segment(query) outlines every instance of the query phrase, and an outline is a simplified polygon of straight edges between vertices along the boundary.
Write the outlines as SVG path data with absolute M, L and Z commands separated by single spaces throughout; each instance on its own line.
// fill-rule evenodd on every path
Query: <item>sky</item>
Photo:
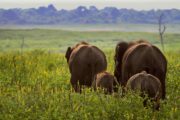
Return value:
M 73 9 L 78 7 L 79 6 L 84 6 L 88 7 L 91 6 L 95 6 L 100 9 L 101 9 L 108 6 L 109 7 L 125 8 L 132 9 L 140 10 L 159 9 L 169 9 L 173 8 L 180 9 L 180 0 L 0 0 L 0 8 L 8 9 L 11 8 L 37 8 L 40 6 L 48 6 L 49 4 L 53 4 L 58 10 L 63 9 Z

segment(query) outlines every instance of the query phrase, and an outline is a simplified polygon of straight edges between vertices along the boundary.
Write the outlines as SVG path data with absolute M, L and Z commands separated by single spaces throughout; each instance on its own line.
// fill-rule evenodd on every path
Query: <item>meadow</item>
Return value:
M 112 120 L 129 120 L 133 119 L 142 120 L 165 120 L 163 119 L 172 120 L 176 120 L 180 119 L 180 82 L 179 78 L 180 74 L 180 34 L 176 33 L 166 33 L 164 37 L 165 45 L 165 55 L 168 61 L 168 69 L 166 81 L 167 99 L 161 102 L 161 106 L 160 111 L 153 112 L 151 108 L 144 108 L 142 103 L 143 99 L 136 94 L 128 94 L 122 98 L 120 94 L 105 95 L 100 91 L 94 92 L 87 88 L 80 94 L 72 92 L 72 89 L 69 81 L 70 77 L 68 66 L 64 54 L 67 47 L 75 44 L 80 41 L 86 41 L 101 48 L 105 52 L 108 62 L 108 71 L 113 73 L 114 67 L 114 63 L 113 59 L 114 53 L 114 48 L 117 42 L 123 40 L 127 41 L 144 38 L 161 48 L 158 33 L 142 32 L 94 31 L 92 32 L 86 31 L 68 31 L 58 30 L 36 29 L 20 29 L 16 30 L 2 29 L 0 31 L 0 119 L 5 120 L 35 120 L 40 119 L 44 120 L 49 119 L 57 120 L 55 119 L 91 120 L 95 119 Z

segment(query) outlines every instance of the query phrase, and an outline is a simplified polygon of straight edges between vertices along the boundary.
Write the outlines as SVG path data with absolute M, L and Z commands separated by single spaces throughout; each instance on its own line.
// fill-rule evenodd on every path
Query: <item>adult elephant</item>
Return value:
M 81 42 L 74 46 L 73 48 L 69 47 L 68 48 L 65 56 L 67 60 L 69 67 L 70 72 L 71 74 L 71 78 L 70 80 L 71 84 L 76 92 L 81 92 L 81 89 L 82 85 L 88 86 L 89 87 L 91 86 L 93 81 L 94 81 L 95 75 L 107 69 L 107 62 L 105 54 L 98 48 L 85 42 Z
M 115 64 L 115 69 L 114 73 L 118 81 L 121 85 L 121 86 L 125 87 L 127 82 L 130 77 L 137 73 L 140 73 L 141 71 L 145 71 L 149 74 L 151 74 L 155 76 L 161 81 L 162 87 L 162 99 L 164 99 L 166 94 L 165 87 L 165 80 L 167 68 L 167 61 L 165 57 L 161 51 L 155 46 L 143 40 L 139 40 L 141 41 L 132 42 L 126 43 L 128 42 L 121 42 L 117 44 L 116 49 L 115 58 L 114 56 Z

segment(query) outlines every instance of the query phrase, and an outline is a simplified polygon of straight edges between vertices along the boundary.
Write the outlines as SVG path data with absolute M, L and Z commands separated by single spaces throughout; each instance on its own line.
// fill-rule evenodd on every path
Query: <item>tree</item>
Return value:
M 162 25 L 162 21 L 163 15 L 162 13 L 159 17 L 158 22 L 159 26 L 159 30 L 160 40 L 163 52 L 164 52 L 164 40 L 163 37 L 165 36 L 163 36 L 165 32 L 166 28 L 166 26 L 164 25 Z

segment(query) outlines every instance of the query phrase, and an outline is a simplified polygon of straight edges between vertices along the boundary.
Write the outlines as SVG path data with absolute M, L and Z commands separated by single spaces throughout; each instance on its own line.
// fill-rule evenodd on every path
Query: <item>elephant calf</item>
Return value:
M 118 81 L 116 79 L 112 74 L 111 74 L 107 72 L 102 72 L 98 74 L 97 73 L 95 80 L 92 84 L 92 86 L 95 90 L 99 87 L 104 89 L 105 94 L 109 93 L 110 95 L 113 91 L 113 83 Z
M 139 90 L 141 93 L 141 97 L 145 97 L 145 94 L 147 94 L 149 99 L 150 97 L 153 104 L 153 109 L 154 109 L 158 110 L 160 105 L 159 101 L 161 97 L 162 99 L 162 89 L 160 80 L 156 77 L 150 74 L 148 74 L 144 71 L 140 72 L 142 73 L 138 73 L 134 75 L 131 77 L 130 78 L 127 83 L 126 88 L 135 91 Z M 147 104 L 147 99 L 145 99 L 143 103 L 145 107 Z

